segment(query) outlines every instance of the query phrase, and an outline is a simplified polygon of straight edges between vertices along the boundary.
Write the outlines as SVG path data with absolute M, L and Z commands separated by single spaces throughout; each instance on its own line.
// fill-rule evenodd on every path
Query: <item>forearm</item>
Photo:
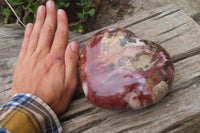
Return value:
M 0 107 L 0 126 L 10 132 L 37 132 L 61 132 L 62 128 L 60 123 L 56 115 L 49 106 L 45 103 L 39 98 L 31 94 L 23 93 L 21 93 L 16 95 L 8 102 Z

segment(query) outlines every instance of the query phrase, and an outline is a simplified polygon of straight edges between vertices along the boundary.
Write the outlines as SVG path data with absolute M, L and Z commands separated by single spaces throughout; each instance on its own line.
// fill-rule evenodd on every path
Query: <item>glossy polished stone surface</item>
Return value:
M 172 85 L 174 78 L 174 67 L 172 62 L 167 52 L 159 45 L 153 42 L 139 39 L 138 37 L 131 32 L 125 29 L 113 28 L 109 28 L 111 29 L 106 29 L 97 33 L 89 39 L 84 48 L 81 55 L 80 66 L 81 70 L 80 71 L 81 80 L 83 89 L 86 96 L 91 103 L 100 107 L 111 109 L 127 110 L 130 109 L 136 110 L 153 104 L 163 98 L 168 92 Z

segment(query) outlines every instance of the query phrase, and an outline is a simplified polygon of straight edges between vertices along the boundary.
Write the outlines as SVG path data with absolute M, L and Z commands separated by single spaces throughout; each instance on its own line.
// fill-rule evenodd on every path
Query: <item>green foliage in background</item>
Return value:
M 80 19 L 84 19 L 87 15 L 93 16 L 95 14 L 95 10 L 90 8 L 92 5 L 92 0 L 79 0 L 81 1 L 77 3 L 77 5 L 82 7 L 82 12 L 77 14 Z
M 34 22 L 38 6 L 43 5 L 45 4 L 47 0 L 8 0 L 11 5 L 15 11 L 15 12 L 20 19 L 25 24 Z M 79 20 L 74 26 L 73 24 L 74 30 L 72 31 L 82 33 L 83 31 L 82 21 L 83 23 L 87 18 L 89 16 L 94 16 L 95 14 L 95 10 L 91 8 L 92 4 L 92 0 L 77 0 L 77 6 L 81 7 L 82 8 L 82 12 L 77 12 L 77 16 L 79 19 Z M 1 6 L 0 7 L 0 12 L 5 16 L 4 23 L 7 24 L 9 19 L 13 13 L 9 7 L 7 6 L 6 8 Z M 56 7 L 57 9 L 64 8 L 64 9 L 69 8 L 70 10 L 70 2 L 67 1 L 69 0 L 54 0 L 56 5 Z

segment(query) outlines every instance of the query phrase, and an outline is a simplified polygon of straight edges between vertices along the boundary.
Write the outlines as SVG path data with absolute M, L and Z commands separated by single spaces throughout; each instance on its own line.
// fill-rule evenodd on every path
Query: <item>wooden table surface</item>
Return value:
M 128 29 L 135 33 L 138 36 L 143 39 L 154 41 L 163 46 L 168 52 L 172 58 L 175 66 L 175 79 L 172 88 L 168 94 L 158 103 L 149 107 L 136 111 L 115 111 L 103 109 L 92 105 L 85 97 L 82 92 L 80 83 L 77 91 L 69 108 L 60 118 L 64 131 L 62 132 L 77 133 L 81 132 L 90 133 L 99 133 L 127 132 L 134 133 L 175 132 L 196 133 L 200 132 L 200 52 L 200 26 L 175 5 L 169 5 L 167 6 L 138 14 L 125 21 L 109 26 L 110 27 L 120 27 Z M 8 26 L 0 26 L 0 105 L 9 100 L 13 74 L 13 71 L 23 37 L 23 30 L 20 28 Z M 69 40 L 74 40 L 79 41 L 81 50 L 88 39 L 95 31 Z

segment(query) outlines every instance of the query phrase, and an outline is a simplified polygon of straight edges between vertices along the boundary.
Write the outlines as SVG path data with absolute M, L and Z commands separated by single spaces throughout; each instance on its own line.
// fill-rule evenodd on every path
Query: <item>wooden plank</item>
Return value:
M 200 31 L 199 26 L 193 19 L 189 17 L 181 10 L 176 6 L 172 4 L 168 6 L 160 8 L 140 14 L 133 16 L 130 20 L 126 20 L 120 23 L 109 26 L 110 27 L 120 27 L 128 29 L 135 33 L 138 36 L 143 39 L 154 41 L 158 43 L 165 48 L 173 59 L 175 61 L 185 58 L 188 56 L 193 56 L 191 55 L 197 54 L 200 49 L 200 44 L 199 46 L 200 40 L 198 39 L 200 36 Z M 75 38 L 80 44 L 81 49 L 83 48 L 87 40 L 95 33 L 100 30 L 95 31 L 82 36 Z
M 21 45 L 24 32 L 23 29 L 15 25 L 3 26 L 0 25 L 0 105 L 8 101 L 10 98 L 13 74 L 15 64 Z
M 6 102 L 10 99 L 11 95 L 12 80 L 13 78 L 14 65 L 15 65 L 16 58 L 7 58 L 9 59 L 0 60 L 0 105 Z
M 168 131 L 172 132 L 181 131 L 186 131 L 190 128 L 194 129 L 187 132 L 198 130 L 200 118 L 200 107 L 198 102 L 200 97 L 200 86 L 198 82 L 200 77 L 200 69 L 199 65 L 200 59 L 200 28 L 195 22 L 182 11 L 174 5 L 170 5 L 165 7 L 142 13 L 134 16 L 130 19 L 113 25 L 110 27 L 123 27 L 129 29 L 141 38 L 151 40 L 160 43 L 169 53 L 175 63 L 176 75 L 172 90 L 170 92 L 162 101 L 155 105 L 141 110 L 124 112 L 125 111 L 112 111 L 99 108 L 94 106 L 88 102 L 86 98 L 82 96 L 81 86 L 78 87 L 78 94 L 65 114 L 60 118 L 62 122 L 65 132 L 134 132 L 164 132 Z M 14 34 L 4 32 L 5 37 L 2 37 L 0 32 L 0 45 L 0 53 L 2 56 L 0 60 L 0 84 L 2 89 L 0 93 L 0 102 L 7 98 L 10 90 L 12 77 L 12 73 L 17 54 L 15 50 L 20 48 L 15 46 L 22 43 L 16 38 L 21 38 L 11 30 Z M 89 37 L 97 31 L 71 39 L 80 42 L 81 50 Z M 0 26 L 0 30 L 2 32 L 2 26 Z M 6 38 L 6 42 L 1 40 Z M 13 45 L 16 49 L 12 49 Z M 2 51 L 8 51 L 3 53 Z
M 199 85 L 200 77 L 200 55 L 198 54 L 175 63 L 175 72 L 176 70 L 175 80 L 172 88 L 169 94 L 162 100 L 159 103 L 141 110 L 135 111 L 123 112 L 125 111 L 112 111 L 104 109 L 99 108 L 92 105 L 84 98 L 73 101 L 71 106 L 69 110 L 60 118 L 63 122 L 63 126 L 65 131 L 74 133 L 82 131 L 89 132 L 95 132 L 93 131 L 104 132 L 133 131 L 138 132 L 142 130 L 142 132 L 155 132 L 168 131 L 173 129 L 179 124 L 188 120 L 188 119 L 192 121 L 196 117 L 200 118 L 200 102 L 199 104 L 200 96 L 200 83 Z M 186 124 L 180 125 L 184 127 L 187 125 Z
M 162 101 L 155 105 L 141 110 L 125 112 L 121 111 L 112 111 L 99 108 L 92 105 L 84 98 L 73 101 L 72 105 L 69 109 L 61 118 L 65 132 L 131 132 L 165 132 L 169 131 L 173 132 L 178 131 L 194 131 L 198 130 L 198 124 L 200 120 L 200 107 L 198 102 L 200 95 L 200 90 L 198 82 L 200 78 L 199 59 L 200 56 L 195 54 L 200 53 L 199 45 L 200 43 L 200 29 L 198 25 L 182 11 L 173 5 L 151 11 L 152 14 L 143 13 L 141 19 L 134 18 L 127 23 L 125 22 L 116 25 L 113 27 L 124 27 L 133 31 L 141 38 L 152 40 L 161 44 L 169 53 L 172 57 L 175 64 L 176 73 L 173 87 L 169 94 Z M 95 32 L 88 34 L 81 38 L 75 38 L 80 42 L 81 47 L 83 47 L 88 38 Z M 79 104 L 75 104 L 77 100 Z M 84 104 L 80 104 L 82 100 Z M 192 127 L 192 130 L 187 129 Z

